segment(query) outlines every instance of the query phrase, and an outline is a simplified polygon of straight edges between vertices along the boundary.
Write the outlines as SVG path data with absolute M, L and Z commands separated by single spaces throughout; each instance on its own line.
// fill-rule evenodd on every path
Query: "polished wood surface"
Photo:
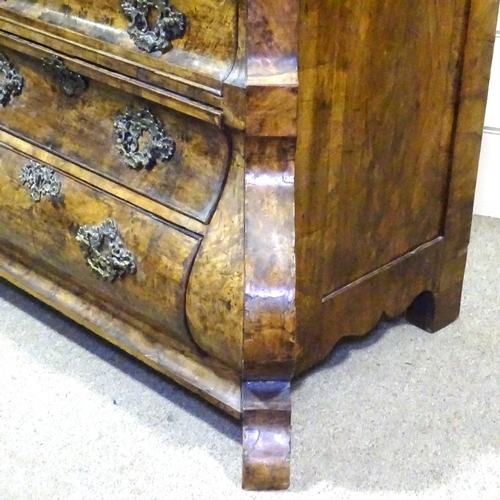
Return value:
M 381 317 L 401 314 L 421 292 L 428 291 L 436 295 L 443 287 L 440 282 L 447 279 L 447 265 L 466 249 L 467 239 L 463 237 L 454 254 L 448 252 L 449 242 L 455 237 L 448 227 L 450 217 L 458 218 L 462 234 L 467 235 L 472 211 L 473 188 L 486 95 L 497 2 L 444 1 L 432 5 L 424 0 L 412 3 L 411 10 L 403 1 L 382 7 L 377 1 L 326 3 L 312 0 L 302 3 L 299 64 L 299 131 L 297 152 L 296 199 L 297 260 L 298 264 L 297 309 L 299 343 L 303 349 L 297 368 L 302 371 L 319 362 L 345 333 L 362 334 L 370 330 Z M 454 148 L 465 148 L 457 136 L 464 100 L 474 99 L 475 115 L 466 117 L 468 142 L 476 141 L 465 164 Z M 472 43 L 476 59 L 467 63 L 467 50 Z M 451 198 L 462 199 L 461 207 L 451 211 Z M 447 306 L 458 312 L 460 297 L 452 293 L 455 303 Z M 476 80 L 474 97 L 465 89 Z M 477 74 L 463 72 L 468 64 L 473 65 Z M 340 36 L 330 37 L 332 21 Z M 457 181 L 463 191 L 452 194 Z M 457 172 L 456 161 L 462 166 L 463 174 Z
M 23 92 L 0 110 L 0 126 L 45 147 L 108 177 L 131 189 L 204 222 L 212 215 L 227 173 L 229 150 L 227 138 L 216 126 L 207 124 L 89 79 L 88 86 L 82 95 L 69 97 L 55 84 L 50 71 L 44 68 L 42 60 L 26 56 L 0 46 L 0 51 L 7 57 L 24 79 Z M 146 168 L 139 171 L 129 168 L 117 149 L 117 139 L 114 129 L 115 116 L 124 114 L 127 108 L 137 110 L 147 107 L 162 124 L 165 131 L 176 143 L 176 151 L 171 160 L 157 163 L 152 169 Z
M 466 27 L 464 14 L 468 1 L 444 0 L 431 6 L 428 1 L 413 1 L 411 9 L 406 8 L 407 2 L 400 0 L 383 7 L 379 2 L 348 2 L 327 15 L 337 27 L 338 37 L 331 37 L 328 52 L 335 55 L 330 66 L 332 83 L 346 86 L 333 90 L 331 108 L 342 110 L 339 129 L 331 128 L 330 135 L 338 139 L 338 162 L 330 162 L 324 171 L 326 204 L 323 209 L 325 229 L 323 249 L 324 269 L 321 293 L 326 295 L 387 264 L 425 243 L 443 234 L 442 224 L 447 200 L 441 194 L 446 191 L 450 165 L 450 147 L 460 67 L 451 70 L 464 38 Z M 323 47 L 327 40 L 321 37 L 318 41 Z M 322 35 L 324 29 L 312 30 Z
M 6 132 L 0 130 L 0 142 L 42 163 L 54 166 L 60 171 L 65 173 L 72 177 L 80 179 L 85 183 L 97 189 L 108 193 L 140 208 L 146 212 L 152 213 L 160 218 L 168 221 L 174 225 L 184 228 L 193 233 L 202 236 L 206 233 L 208 226 L 198 221 L 132 191 L 85 168 L 61 158 L 52 153 L 25 141 Z
M 216 125 L 220 127 L 222 123 L 223 113 L 221 109 L 222 101 L 219 96 L 211 96 L 205 100 L 207 104 L 189 98 L 190 92 L 185 89 L 176 89 L 182 91 L 185 95 L 177 93 L 133 79 L 126 75 L 117 73 L 111 70 L 65 54 L 37 44 L 9 33 L 0 31 L 0 45 L 39 59 L 50 57 L 55 55 L 60 58 L 71 71 L 82 74 L 91 79 L 119 89 L 131 94 L 142 97 L 152 102 L 163 105 L 171 109 L 187 115 Z M 76 56 L 81 56 L 77 51 Z
M 407 320 L 430 332 L 442 328 L 458 317 L 470 229 L 475 180 L 498 5 L 498 0 L 393 1 L 239 0 L 172 1 L 191 19 L 185 35 L 163 54 L 142 54 L 124 34 L 125 25 L 109 2 L 97 13 L 96 2 L 72 3 L 65 18 L 57 1 L 35 2 L 9 0 L 0 6 L 0 45 L 26 76 L 25 89 L 0 110 L 0 173 L 2 201 L 0 235 L 3 245 L 0 274 L 243 420 L 243 487 L 247 489 L 283 489 L 289 485 L 291 441 L 290 381 L 326 358 L 341 337 L 367 334 L 381 319 L 406 314 Z M 111 140 L 113 117 L 126 105 L 140 105 L 146 101 L 177 142 L 179 157 L 147 171 L 126 170 Z M 115 286 L 96 282 L 67 239 L 76 224 L 95 223 L 111 215 L 118 221 L 126 243 L 149 272 L 136 287 L 138 276 L 127 276 Z M 19 186 L 16 172 L 27 155 L 55 167 L 69 187 L 63 205 L 55 200 L 35 204 Z M 87 91 L 76 99 L 59 95 L 40 67 L 40 58 L 55 54 L 90 81 Z M 114 311 L 122 298 L 127 307 Z
M 66 280 L 74 295 L 93 297 L 93 301 L 99 300 L 103 309 L 112 310 L 118 317 L 123 314 L 137 318 L 155 327 L 191 347 L 195 348 L 185 324 L 185 292 L 191 266 L 199 246 L 200 239 L 151 218 L 126 204 L 92 189 L 58 172 L 62 185 L 60 196 L 44 198 L 38 204 L 33 201 L 28 190 L 20 183 L 19 176 L 22 168 L 29 162 L 28 158 L 2 146 L 0 150 L 0 192 L 2 203 L 0 214 L 0 239 L 5 252 L 11 248 L 21 255 L 23 263 L 36 269 L 40 273 Z M 110 218 L 117 222 L 121 235 L 128 249 L 134 254 L 137 264 L 137 272 L 114 282 L 103 281 L 91 271 L 75 237 L 79 227 L 88 224 L 98 224 Z
M 243 440 L 243 488 L 249 490 L 279 490 L 288 488 L 290 481 L 291 420 L 291 390 L 289 382 L 271 381 L 248 381 L 243 384 L 242 390 Z
M 247 171 L 245 181 L 245 212 L 247 216 L 245 224 L 245 313 L 243 359 L 243 376 L 245 381 L 260 381 L 271 380 L 286 381 L 291 379 L 295 370 L 295 273 L 293 227 L 293 177 L 294 173 L 293 150 L 294 140 L 256 138 L 247 142 Z
M 138 62 L 111 55 L 104 51 L 97 49 L 93 49 L 85 45 L 74 42 L 64 36 L 67 34 L 64 30 L 59 36 L 48 33 L 42 29 L 37 29 L 6 17 L 0 12 L 0 26 L 7 32 L 32 42 L 43 45 L 74 58 L 83 58 L 95 65 L 99 65 L 148 85 L 163 88 L 173 93 L 177 93 L 209 105 L 216 105 L 221 102 L 221 91 L 189 79 L 189 75 L 178 76 L 171 72 L 166 73 L 159 70 L 151 72 L 149 68 Z M 219 82 L 212 82 L 215 87 Z
M 48 0 L 41 1 L 5 0 L 0 6 L 0 14 L 11 31 L 34 41 L 38 41 L 37 32 L 46 33 L 45 40 L 52 48 L 57 49 L 58 39 L 62 38 L 66 45 L 80 46 L 89 54 L 99 53 L 108 66 L 127 73 L 139 80 L 160 85 L 174 85 L 173 81 L 162 75 L 166 73 L 218 91 L 222 82 L 229 73 L 234 62 L 236 43 L 237 0 L 178 0 L 171 3 L 187 17 L 187 27 L 184 36 L 172 42 L 172 47 L 164 52 L 156 51 L 150 54 L 139 50 L 126 32 L 129 21 L 122 11 L 120 1 L 72 0 L 68 1 Z
M 281 0 L 270 2 L 258 0 L 247 3 L 243 23 L 246 27 L 246 66 L 241 84 L 246 90 L 244 104 L 238 110 L 246 125 L 245 160 L 245 284 L 243 359 L 242 373 L 243 379 L 242 401 L 243 417 L 243 488 L 251 490 L 288 488 L 290 474 L 291 424 L 290 382 L 294 374 L 298 345 L 296 341 L 296 282 L 294 185 L 297 126 L 297 43 L 298 7 L 296 2 Z
M 243 155 L 244 149 L 244 134 L 237 133 L 232 136 L 232 162 L 222 196 L 201 244 L 199 252 L 193 266 L 188 286 L 186 300 L 186 315 L 192 337 L 203 351 L 241 373 L 242 361 L 243 326 L 244 240 L 244 185 L 243 181 L 245 166 Z

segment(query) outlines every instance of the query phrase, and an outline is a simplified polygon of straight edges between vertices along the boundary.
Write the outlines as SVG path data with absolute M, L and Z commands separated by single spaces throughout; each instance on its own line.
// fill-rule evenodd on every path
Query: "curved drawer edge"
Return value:
M 122 74 L 95 64 L 90 63 L 78 58 L 77 54 L 68 55 L 12 34 L 0 30 L 0 40 L 4 46 L 35 58 L 40 58 L 56 56 L 63 60 L 66 65 L 70 70 L 83 73 L 92 79 L 119 89 L 123 91 L 149 100 L 198 119 L 221 127 L 223 113 L 221 109 L 222 103 L 220 98 L 208 100 L 197 94 L 198 100 L 193 97 L 187 97 L 177 92 L 164 89 L 155 85 L 140 81 L 131 75 Z
M 144 82 L 170 89 L 171 91 L 197 97 L 208 104 L 220 100 L 222 81 L 232 64 L 224 64 L 215 74 L 209 72 L 205 74 L 199 70 L 200 58 L 196 58 L 186 67 L 159 61 L 146 57 L 150 61 L 144 59 L 144 54 L 125 49 L 121 49 L 114 44 L 96 39 L 55 25 L 48 24 L 38 19 L 27 17 L 3 6 L 0 10 L 0 22 L 6 26 L 5 30 L 42 45 L 49 46 L 71 55 L 96 62 L 101 66 L 112 68 L 123 74 L 139 79 Z
M 200 349 L 239 372 L 242 368 L 243 332 L 244 233 L 243 180 L 244 174 L 243 135 L 235 133 L 232 139 L 232 158 L 225 186 L 215 212 L 201 242 L 188 279 L 185 304 L 188 328 L 192 338 Z
M 44 65 L 44 59 L 25 54 L 0 44 L 1 51 L 24 80 L 23 90 L 0 110 L 1 128 L 52 152 L 150 199 L 204 223 L 208 222 L 217 204 L 227 173 L 230 145 L 226 133 L 217 126 L 189 116 L 127 92 L 117 90 L 108 84 L 95 81 L 84 72 L 80 75 L 88 80 L 87 89 L 77 97 L 69 97 L 54 84 L 54 77 Z M 152 134 L 155 123 L 161 132 L 160 136 L 175 144 L 170 153 L 164 156 L 156 146 L 145 157 L 150 164 L 133 164 L 137 160 L 118 147 L 125 137 L 129 142 L 128 151 L 140 138 L 147 142 L 144 134 Z M 149 121 L 141 122 L 139 134 L 129 132 L 145 108 L 149 110 Z
M 20 288 L 59 311 L 81 325 L 97 334 L 193 392 L 199 395 L 236 419 L 241 419 L 241 392 L 240 379 L 236 373 L 212 358 L 200 356 L 192 352 L 186 353 L 172 342 L 161 346 L 150 341 L 143 332 L 109 313 L 103 311 L 97 306 L 71 293 L 52 281 L 40 275 L 0 252 L 0 276 Z

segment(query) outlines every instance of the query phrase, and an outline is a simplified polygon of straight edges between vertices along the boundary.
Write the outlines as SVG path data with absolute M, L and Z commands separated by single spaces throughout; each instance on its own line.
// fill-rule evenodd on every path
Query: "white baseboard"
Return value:
M 474 208 L 475 214 L 500 218 L 500 17 L 497 32 L 489 90 L 482 147 L 481 152 Z
M 500 218 L 500 129 L 485 128 L 481 150 L 474 208 L 474 214 Z

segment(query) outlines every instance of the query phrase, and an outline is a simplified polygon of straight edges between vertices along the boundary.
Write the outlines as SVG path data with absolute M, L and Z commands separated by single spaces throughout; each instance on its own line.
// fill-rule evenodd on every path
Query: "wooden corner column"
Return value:
M 251 0 L 241 5 L 239 26 L 247 30 L 239 34 L 245 45 L 240 48 L 240 56 L 224 94 L 234 124 L 244 123 L 245 145 L 245 264 L 242 396 L 243 441 L 243 488 L 251 490 L 287 489 L 290 479 L 291 416 L 290 383 L 295 371 L 295 231 L 294 190 L 297 101 L 297 0 Z
M 291 413 L 290 382 L 274 381 L 264 382 L 244 382 L 242 387 L 243 421 L 243 488 L 249 490 L 288 489 L 290 482 L 291 426 Z
M 245 302 L 244 315 L 242 412 L 243 418 L 243 488 L 248 489 L 285 489 L 289 486 L 290 463 L 290 434 L 291 418 L 290 383 L 295 367 L 295 286 L 293 192 L 293 140 L 277 138 L 252 138 L 247 140 L 246 195 L 245 208 L 247 216 L 245 223 Z

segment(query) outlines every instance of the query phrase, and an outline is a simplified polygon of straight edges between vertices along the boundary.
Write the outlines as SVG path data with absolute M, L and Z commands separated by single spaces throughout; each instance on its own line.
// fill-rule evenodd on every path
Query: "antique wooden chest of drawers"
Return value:
M 452 322 L 459 311 L 497 7 L 496 0 L 385 1 L 375 0 L 68 0 L 4 0 L 0 7 L 0 275 L 242 420 L 243 424 L 243 485 L 249 489 L 287 488 L 290 468 L 290 380 L 323 360 L 342 336 L 366 334 L 382 318 L 404 314 L 413 323 L 432 332 Z

